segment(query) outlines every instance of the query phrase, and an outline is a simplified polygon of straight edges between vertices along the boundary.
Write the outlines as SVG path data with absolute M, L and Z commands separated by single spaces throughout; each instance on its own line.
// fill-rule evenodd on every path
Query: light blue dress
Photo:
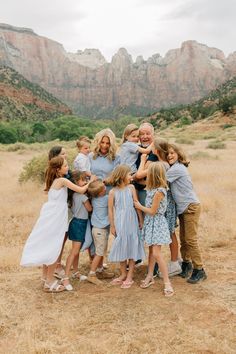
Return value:
M 161 201 L 158 210 L 154 216 L 147 214 L 145 216 L 143 230 L 144 239 L 148 246 L 155 245 L 160 245 L 169 244 L 172 242 L 170 237 L 170 233 L 167 221 L 165 215 L 166 210 L 167 206 L 167 192 L 165 188 L 155 188 L 157 189 L 147 190 L 147 194 L 145 204 L 149 209 L 152 205 L 154 196 L 157 191 L 159 191 L 164 194 L 164 198 Z
M 135 209 L 133 205 L 133 201 L 132 190 L 133 186 L 128 186 L 123 189 L 114 188 L 114 220 L 116 232 L 116 236 L 112 244 L 109 256 L 109 261 L 114 262 L 119 262 L 124 261 L 128 259 L 138 260 L 139 259 L 145 259 L 145 255 L 144 246 L 143 242 L 141 238 L 141 233 L 139 229 L 139 224 L 137 214 Z

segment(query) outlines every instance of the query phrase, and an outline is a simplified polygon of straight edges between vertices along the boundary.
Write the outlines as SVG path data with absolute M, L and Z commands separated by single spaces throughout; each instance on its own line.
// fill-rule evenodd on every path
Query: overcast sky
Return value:
M 99 49 L 109 62 L 120 47 L 125 47 L 135 60 L 137 55 L 142 55 L 146 59 L 157 52 L 164 56 L 169 49 L 179 48 L 182 42 L 188 40 L 196 40 L 211 47 L 215 47 L 222 50 L 226 56 L 236 50 L 236 0 L 0 0 L 0 22 L 16 26 L 32 28 L 38 35 L 47 37 L 62 44 L 67 51 L 75 53 L 78 49 L 93 48 Z

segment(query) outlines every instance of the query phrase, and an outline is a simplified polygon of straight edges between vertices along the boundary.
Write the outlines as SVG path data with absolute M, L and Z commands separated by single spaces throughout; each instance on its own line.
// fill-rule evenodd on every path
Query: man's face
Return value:
M 139 133 L 139 138 L 142 146 L 145 147 L 149 145 L 153 142 L 153 135 L 152 130 L 150 126 L 145 126 L 144 124 L 144 126 L 140 128 Z

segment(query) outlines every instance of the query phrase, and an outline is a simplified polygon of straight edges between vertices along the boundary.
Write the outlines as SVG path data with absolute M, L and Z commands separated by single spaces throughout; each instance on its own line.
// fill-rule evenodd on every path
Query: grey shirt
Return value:
M 71 210 L 74 218 L 75 217 L 81 219 L 88 219 L 88 212 L 84 205 L 84 204 L 88 199 L 88 197 L 84 194 L 74 193 L 73 196 L 73 202 Z
M 187 169 L 185 166 L 177 161 L 176 163 L 172 165 L 166 173 L 167 181 L 170 182 L 170 187 L 173 198 L 177 206 L 177 215 L 182 214 L 187 208 L 190 203 L 194 203 L 198 204 L 200 203 L 195 192 L 194 192 L 192 183 L 191 178 Z
M 131 167 L 131 172 L 134 173 L 137 171 L 136 162 L 138 157 L 139 151 L 139 147 L 137 143 L 126 141 L 126 142 L 122 144 L 119 151 L 120 159 L 120 163 L 122 164 L 126 164 Z
M 96 197 L 98 198 L 92 198 L 92 203 L 93 209 L 91 218 L 91 222 L 92 226 L 99 228 L 106 228 L 110 223 L 109 224 L 108 209 L 108 195 L 104 195 L 106 196 Z

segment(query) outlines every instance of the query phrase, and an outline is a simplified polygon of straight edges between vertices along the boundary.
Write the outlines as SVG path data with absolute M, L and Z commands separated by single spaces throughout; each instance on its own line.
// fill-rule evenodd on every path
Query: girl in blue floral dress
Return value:
M 147 173 L 147 195 L 145 205 L 145 207 L 135 200 L 134 204 L 137 209 L 142 210 L 145 214 L 143 229 L 143 233 L 145 241 L 149 247 L 149 252 L 151 252 L 152 256 L 158 264 L 160 270 L 163 276 L 164 282 L 164 296 L 172 296 L 174 292 L 169 279 L 168 273 L 168 269 L 161 252 L 161 246 L 171 244 L 171 239 L 168 224 L 165 215 L 167 204 L 167 183 L 165 175 L 165 168 L 161 162 L 156 162 L 149 165 Z M 154 283 L 153 276 L 153 272 L 149 271 L 145 280 L 144 283 L 150 285 Z

